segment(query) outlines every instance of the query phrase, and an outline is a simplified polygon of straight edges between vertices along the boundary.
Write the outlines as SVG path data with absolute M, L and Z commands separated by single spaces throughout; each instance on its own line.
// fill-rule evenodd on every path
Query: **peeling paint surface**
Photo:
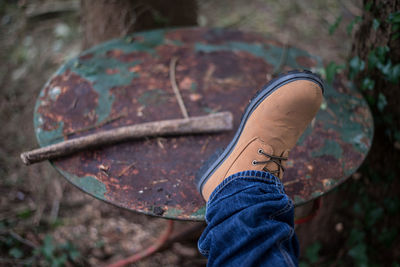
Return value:
M 198 28 L 186 28 L 143 32 L 104 43 L 90 49 L 63 65 L 47 83 L 40 93 L 35 107 L 34 122 L 36 134 L 40 147 L 100 131 L 133 124 L 182 117 L 169 80 L 169 63 L 173 57 L 179 57 L 176 69 L 176 79 L 189 114 L 195 116 L 226 110 L 234 113 L 234 128 L 239 125 L 242 113 L 253 94 L 266 83 L 277 69 L 284 71 L 297 68 L 317 69 L 322 67 L 321 59 L 304 51 L 292 47 L 288 48 L 260 34 L 229 30 Z M 120 207 L 146 214 L 168 218 L 187 220 L 204 220 L 205 204 L 196 190 L 193 180 L 196 172 L 202 164 L 215 150 L 228 144 L 234 135 L 234 131 L 222 134 L 151 138 L 123 143 L 78 153 L 72 156 L 52 161 L 53 166 L 70 182 L 93 196 Z M 323 105 L 315 120 L 305 132 L 291 153 L 284 179 L 286 191 L 296 205 L 300 205 L 324 194 L 346 180 L 360 165 L 368 153 L 372 140 L 373 121 L 368 106 L 360 94 L 342 77 L 338 77 L 332 85 L 327 86 Z

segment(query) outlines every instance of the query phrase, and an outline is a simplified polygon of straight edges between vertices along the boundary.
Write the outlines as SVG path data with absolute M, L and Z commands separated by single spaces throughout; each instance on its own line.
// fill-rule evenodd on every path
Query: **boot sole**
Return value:
M 306 70 L 301 71 L 295 70 L 280 75 L 269 82 L 261 89 L 258 91 L 247 106 L 243 115 L 242 114 L 241 122 L 232 140 L 226 148 L 222 151 L 218 151 L 211 156 L 202 166 L 196 176 L 195 181 L 198 190 L 202 195 L 202 190 L 204 185 L 216 170 L 225 160 L 233 150 L 241 134 L 248 119 L 261 102 L 277 89 L 290 82 L 298 80 L 306 80 L 311 81 L 319 85 L 323 94 L 325 89 L 323 80 L 318 75 Z

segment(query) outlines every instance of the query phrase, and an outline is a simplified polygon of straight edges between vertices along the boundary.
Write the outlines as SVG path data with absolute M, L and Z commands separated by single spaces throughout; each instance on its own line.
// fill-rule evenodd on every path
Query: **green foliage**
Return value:
M 305 254 L 306 259 L 311 263 L 315 263 L 318 261 L 319 257 L 319 253 L 321 248 L 321 244 L 318 242 L 316 242 L 308 247 L 307 248 Z
M 368 259 L 367 248 L 365 240 L 365 233 L 358 229 L 356 228 L 351 230 L 350 236 L 347 242 L 347 244 L 350 248 L 349 252 L 348 250 L 348 255 L 353 259 L 356 266 L 368 266 Z
M 72 261 L 76 261 L 80 256 L 79 252 L 72 243 L 68 242 L 61 244 L 55 244 L 51 235 L 46 235 L 42 245 L 34 251 L 34 254 L 37 255 L 43 256 L 46 261 L 50 266 L 55 267 L 64 265 L 68 259 Z
M 368 55 L 368 70 L 372 70 L 376 67 L 380 66 L 386 62 L 387 55 L 390 49 L 386 46 L 380 46 L 370 51 Z
M 374 30 L 377 30 L 378 29 L 380 25 L 380 21 L 377 19 L 373 19 L 373 23 L 372 26 Z
M 387 214 L 392 216 L 397 214 L 400 213 L 400 198 L 398 197 L 386 197 L 383 202 L 386 210 L 389 213 Z
M 0 222 L 0 231 L 2 234 L 0 237 L 0 250 L 4 252 L 4 254 L 8 254 L 10 259 L 15 259 L 15 261 L 25 265 L 52 266 L 63 266 L 67 264 L 76 266 L 80 264 L 80 254 L 76 247 L 69 241 L 61 244 L 54 242 L 52 235 L 46 235 L 41 245 L 36 247 L 28 240 L 24 240 L 24 236 L 18 236 L 18 234 L 13 232 L 13 227 L 15 227 L 16 220 L 23 220 L 31 216 L 31 210 L 23 210 L 21 213 L 17 214 L 17 219 L 6 219 Z
M 10 224 L 8 222 L 4 221 L 0 221 L 0 230 L 2 233 L 0 241 L 0 249 L 10 256 L 15 259 L 20 259 L 24 257 L 24 255 L 23 244 L 12 235 L 10 233 L 8 229 L 10 228 Z
M 33 214 L 32 210 L 30 208 L 26 208 L 28 209 L 25 209 L 21 211 L 17 214 L 18 218 L 22 219 L 26 219 L 32 216 Z
M 383 75 L 385 79 L 392 83 L 398 83 L 400 78 L 400 63 L 394 65 L 391 60 L 389 55 L 390 49 L 386 46 L 379 46 L 369 52 L 368 57 L 368 69 L 370 72 L 376 69 Z
M 18 247 L 14 247 L 9 250 L 9 255 L 13 257 L 14 258 L 19 259 L 23 257 L 24 255 L 23 251 L 19 248 Z
M 396 40 L 399 39 L 400 35 L 400 31 L 399 33 L 400 27 L 400 11 L 399 11 L 389 14 L 388 20 L 386 21 L 392 25 L 392 30 L 393 34 L 392 36 L 392 40 Z
M 378 97 L 377 107 L 379 111 L 383 112 L 383 111 L 387 104 L 387 100 L 384 94 L 380 93 L 379 92 Z
M 383 218 L 384 212 L 383 207 L 372 205 L 375 206 L 370 208 L 365 211 L 365 224 L 366 228 L 370 229 L 373 226 L 380 220 Z
M 391 61 L 390 59 L 384 64 L 380 64 L 378 63 L 377 67 L 381 72 L 384 76 L 387 81 L 394 83 L 398 83 L 399 79 L 400 69 L 400 64 L 395 65 L 393 66 Z
M 347 65 L 348 71 L 348 76 L 350 80 L 354 80 L 362 71 L 364 74 L 363 78 L 362 76 L 360 89 L 364 91 L 369 91 L 373 92 L 376 88 L 376 82 L 374 78 L 378 73 L 386 80 L 394 84 L 398 84 L 400 80 L 400 63 L 394 64 L 390 58 L 390 50 L 388 46 L 379 46 L 369 51 L 366 61 L 357 56 L 354 57 L 349 60 Z M 367 94 L 366 97 L 369 104 L 376 107 L 380 112 L 383 112 L 388 103 L 385 95 L 380 92 L 374 96 L 378 97 L 373 99 L 373 94 Z M 334 62 L 331 62 L 326 66 L 325 71 L 326 79 L 328 83 L 332 83 L 334 77 L 338 71 L 346 67 L 346 65 L 338 65 Z M 393 29 L 398 31 L 400 28 L 400 12 L 395 12 L 390 15 L 387 21 L 392 24 Z M 356 23 L 362 19 L 357 16 L 348 26 L 348 32 L 350 33 L 355 23 Z M 381 24 L 378 19 L 373 19 L 372 26 L 375 30 L 378 30 Z M 396 128 L 391 127 L 388 134 L 393 137 Z M 367 11 L 371 9 L 372 2 L 368 2 L 365 7 Z M 336 22 L 339 22 L 332 25 L 333 32 L 335 28 L 334 26 L 340 22 L 339 17 Z M 388 122 L 390 118 L 382 118 L 382 121 Z
M 371 90 L 371 91 L 373 90 L 375 85 L 375 81 L 368 77 L 365 77 L 362 82 L 361 89 L 364 90 Z
M 379 116 L 378 121 L 388 124 L 387 135 L 391 138 L 395 138 L 400 141 L 400 133 L 393 123 L 393 119 L 390 115 L 383 112 L 388 103 L 385 95 L 381 92 L 374 92 L 376 89 L 376 77 L 381 77 L 387 81 L 394 84 L 398 84 L 400 80 L 400 63 L 393 63 L 390 57 L 390 48 L 387 46 L 379 46 L 369 51 L 366 61 L 357 56 L 350 59 L 346 65 L 339 65 L 334 62 L 329 62 L 324 70 L 327 83 L 332 83 L 337 72 L 347 67 L 348 71 L 348 76 L 350 80 L 354 80 L 362 73 L 360 89 L 366 92 L 365 96 L 369 104 L 377 109 L 381 114 L 374 116 Z M 400 10 L 389 15 L 386 22 L 390 24 L 393 33 L 392 40 L 395 40 L 400 37 Z M 347 26 L 347 33 L 351 34 L 354 26 L 363 19 L 357 15 Z M 329 32 L 333 34 L 341 22 L 342 18 L 340 15 L 330 27 Z M 378 18 L 373 18 L 372 23 L 372 28 L 377 31 L 381 26 L 381 22 Z M 365 11 L 370 12 L 372 9 L 373 1 L 368 1 L 364 6 Z
M 365 62 L 357 56 L 353 58 L 349 61 L 349 77 L 352 81 L 356 76 L 357 74 L 365 69 Z
M 346 28 L 347 34 L 351 35 L 351 34 L 353 30 L 354 26 L 360 22 L 361 22 L 362 18 L 360 16 L 356 16 L 347 26 Z
M 367 2 L 364 6 L 364 10 L 366 11 L 370 11 L 373 3 L 374 2 L 370 0 L 370 1 Z
M 358 243 L 349 250 L 348 255 L 352 257 L 357 267 L 358 266 L 362 267 L 364 266 L 368 266 L 368 265 L 367 247 L 365 243 L 360 243 L 362 242 Z
M 307 247 L 304 256 L 304 261 L 301 261 L 299 265 L 301 267 L 307 267 L 311 265 L 309 264 L 314 264 L 318 262 L 319 258 L 319 254 L 322 247 L 322 245 L 318 242 L 316 242 L 311 245 Z
M 388 197 L 383 200 L 375 199 L 367 189 L 362 182 L 351 184 L 351 193 L 355 196 L 356 202 L 352 205 L 352 210 L 354 217 L 353 225 L 346 242 L 347 254 L 352 260 L 352 265 L 357 266 L 375 266 L 372 261 L 375 250 L 374 247 L 379 241 L 382 245 L 389 247 L 395 239 L 398 233 L 399 229 L 395 227 L 380 227 L 385 221 L 384 219 L 387 214 L 397 214 L 400 208 L 400 199 L 397 197 Z M 388 185 L 393 178 L 390 173 L 383 173 L 364 165 L 361 170 L 363 174 L 375 188 L 379 188 L 386 191 L 385 186 Z
M 325 71 L 326 81 L 331 84 L 333 81 L 335 76 L 338 72 L 340 70 L 344 69 L 346 65 L 342 64 L 339 65 L 332 61 L 325 67 Z
M 334 23 L 329 26 L 329 35 L 332 35 L 337 29 L 341 22 L 343 17 L 341 16 L 343 15 L 339 15 L 336 19 Z
M 398 236 L 399 230 L 396 228 L 387 229 L 389 228 L 383 228 L 378 236 L 378 239 L 381 244 L 388 247 L 391 247 L 395 239 Z

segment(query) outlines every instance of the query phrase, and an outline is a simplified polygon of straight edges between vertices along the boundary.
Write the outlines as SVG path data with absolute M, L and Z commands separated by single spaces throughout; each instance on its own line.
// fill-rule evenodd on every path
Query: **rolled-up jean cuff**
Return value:
M 276 189 L 276 193 L 285 193 L 283 184 L 280 179 L 268 172 L 251 170 L 247 170 L 249 171 L 244 171 L 236 173 L 228 177 L 221 182 L 214 190 L 210 196 L 207 202 L 206 209 L 212 206 L 214 201 L 218 198 L 219 195 L 223 194 L 224 189 L 235 180 L 247 180 L 257 182 L 265 183 L 271 185 L 271 188 Z

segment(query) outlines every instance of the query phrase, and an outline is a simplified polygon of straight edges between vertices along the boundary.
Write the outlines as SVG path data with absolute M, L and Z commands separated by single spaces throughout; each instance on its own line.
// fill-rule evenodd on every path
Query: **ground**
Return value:
M 32 12 L 32 5 L 42 5 L 48 1 L 5 1 L 0 4 L 0 60 L 0 85 L 1 93 L 0 118 L 3 126 L 0 132 L 0 265 L 95 265 L 111 263 L 128 256 L 152 244 L 167 225 L 165 220 L 133 213 L 110 206 L 85 194 L 68 183 L 47 162 L 25 167 L 19 158 L 20 152 L 37 147 L 33 127 L 33 111 L 35 100 L 46 81 L 63 61 L 76 55 L 81 51 L 81 31 L 79 21 L 79 10 L 75 2 L 69 2 L 71 8 L 56 14 L 37 15 Z M 302 250 L 302 265 L 353 266 L 366 266 L 376 262 L 390 267 L 400 256 L 398 231 L 393 221 L 399 217 L 400 201 L 390 186 L 372 191 L 378 175 L 365 166 L 345 186 L 351 190 L 337 189 L 351 193 L 346 200 L 341 199 L 336 214 L 325 214 L 330 231 L 311 224 L 298 230 L 312 232 L 311 237 L 300 235 Z M 339 64 L 345 62 L 351 47 L 352 35 L 347 33 L 346 27 L 356 17 L 361 15 L 362 9 L 360 1 L 309 0 L 305 1 L 270 1 L 254 0 L 250 1 L 234 0 L 214 1 L 199 1 L 199 25 L 204 26 L 214 26 L 263 32 L 280 41 L 304 49 L 322 57 L 327 65 L 331 60 Z M 139 262 L 136 266 L 204 266 L 206 261 L 196 250 L 197 231 L 188 238 L 181 239 L 148 258 Z M 339 200 L 330 194 L 325 202 L 330 203 Z M 342 20 L 334 33 L 330 35 L 338 20 Z M 186 227 L 190 223 L 179 223 L 176 228 Z M 393 176 L 384 182 L 393 186 Z M 374 253 L 370 253 L 373 245 Z

